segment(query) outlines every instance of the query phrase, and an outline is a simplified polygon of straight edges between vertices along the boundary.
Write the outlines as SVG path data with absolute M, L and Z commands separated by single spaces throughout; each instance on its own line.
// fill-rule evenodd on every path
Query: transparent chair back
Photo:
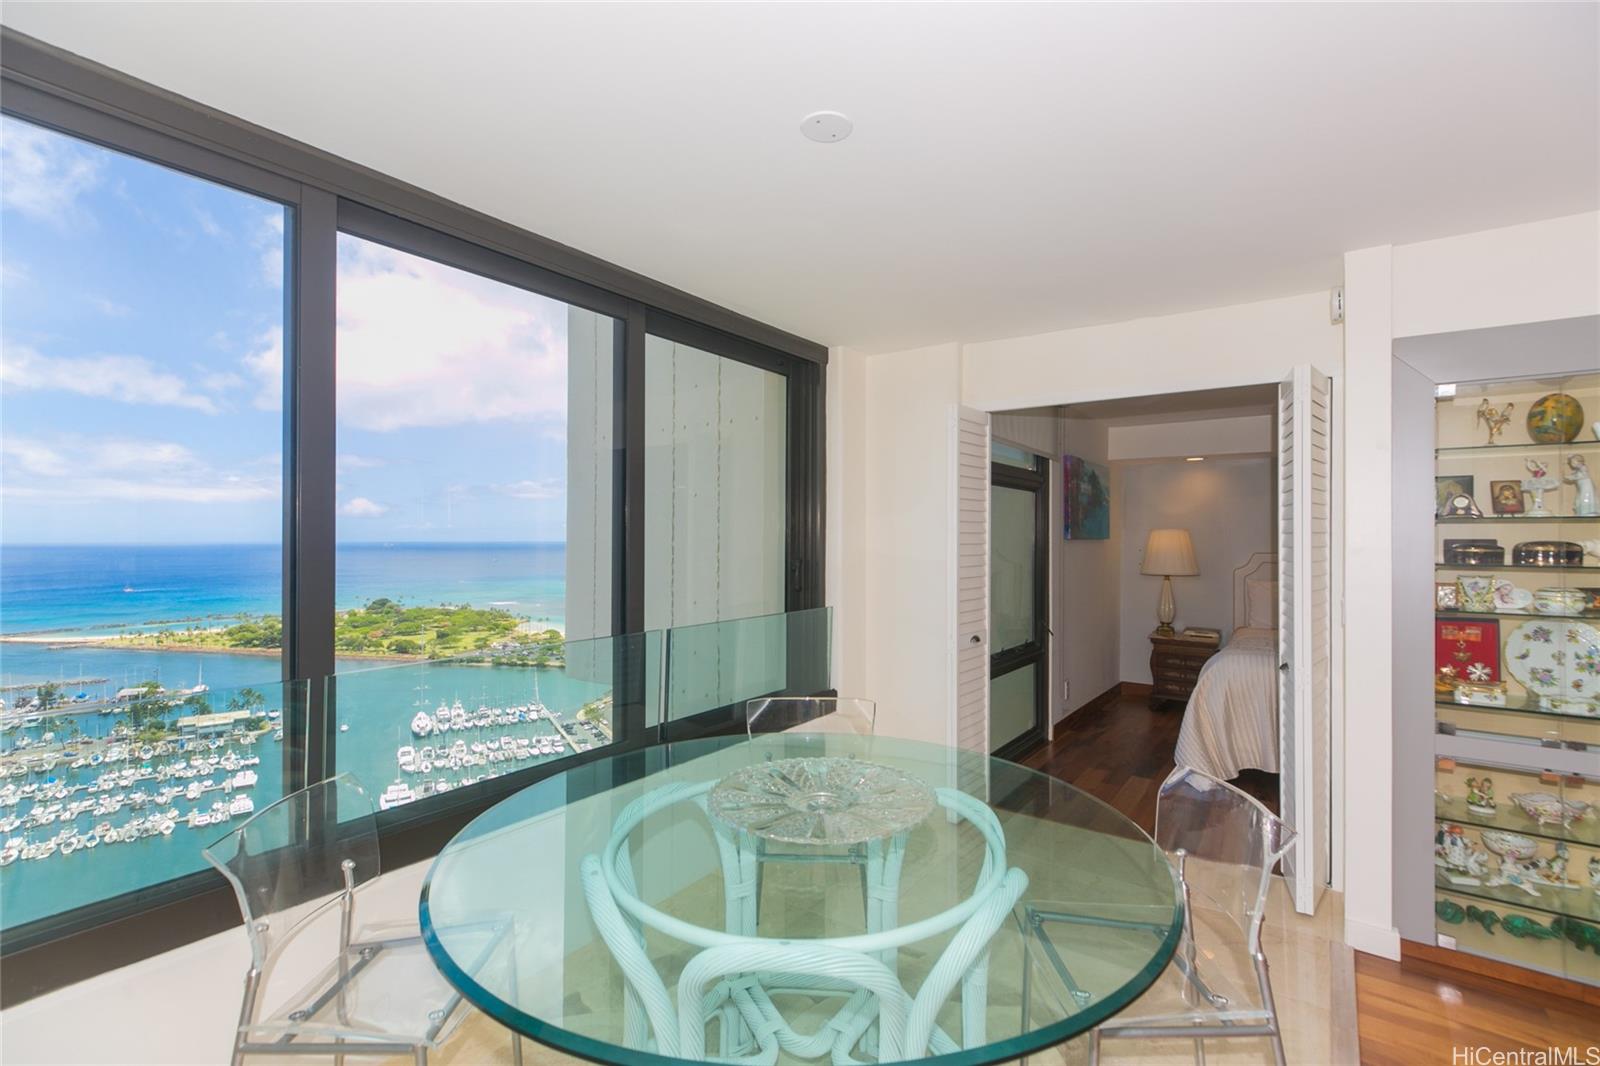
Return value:
M 806 697 L 776 696 L 748 700 L 745 705 L 747 733 L 749 737 L 791 730 L 870 737 L 875 733 L 876 703 L 870 699 L 846 697 Z
M 351 774 L 342 774 L 297 791 L 255 813 L 235 830 L 204 849 L 203 856 L 225 876 L 235 890 L 247 926 L 255 965 L 259 968 L 295 934 L 296 930 L 316 917 L 345 890 L 372 880 L 380 874 L 378 842 L 372 800 Z
M 1293 842 L 1296 833 L 1253 797 L 1192 767 L 1179 767 L 1164 782 L 1158 795 L 1155 840 L 1169 854 L 1183 853 L 1181 872 L 1191 901 L 1209 906 L 1234 920 L 1247 935 L 1250 952 L 1256 951 L 1272 870 Z

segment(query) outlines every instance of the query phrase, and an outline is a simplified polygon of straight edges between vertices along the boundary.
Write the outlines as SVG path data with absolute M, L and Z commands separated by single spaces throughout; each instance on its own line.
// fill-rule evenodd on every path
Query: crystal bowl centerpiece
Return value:
M 776 842 L 825 845 L 854 844 L 887 837 L 915 826 L 931 812 L 935 802 L 928 785 L 892 767 L 847 757 L 809 757 L 768 761 L 740 769 L 714 785 L 707 800 L 710 814 L 730 826 Z

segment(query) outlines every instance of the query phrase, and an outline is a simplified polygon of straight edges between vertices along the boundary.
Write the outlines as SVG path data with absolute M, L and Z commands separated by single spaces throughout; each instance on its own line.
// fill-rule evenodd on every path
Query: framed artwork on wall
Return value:
M 1071 540 L 1110 539 L 1110 493 L 1109 472 L 1107 466 L 1070 455 L 1064 455 L 1062 460 L 1064 481 L 1064 539 Z

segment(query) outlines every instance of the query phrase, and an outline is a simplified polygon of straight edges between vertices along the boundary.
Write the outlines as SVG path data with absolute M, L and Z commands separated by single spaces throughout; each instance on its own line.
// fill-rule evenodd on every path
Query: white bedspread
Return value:
M 1222 780 L 1234 779 L 1246 767 L 1275 773 L 1279 770 L 1277 636 L 1275 629 L 1237 628 L 1228 644 L 1202 668 L 1183 720 L 1174 758 L 1178 766 L 1192 766 Z

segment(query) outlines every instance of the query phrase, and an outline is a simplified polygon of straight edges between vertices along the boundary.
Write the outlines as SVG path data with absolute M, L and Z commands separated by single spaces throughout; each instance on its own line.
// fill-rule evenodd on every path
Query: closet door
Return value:
M 1283 819 L 1298 832 L 1296 846 L 1285 856 L 1285 873 L 1298 912 L 1313 913 L 1328 882 L 1330 866 L 1331 548 L 1330 446 L 1331 422 L 1329 378 L 1309 366 L 1301 366 L 1281 384 L 1278 413 L 1279 537 L 1279 680 L 1280 806 Z

